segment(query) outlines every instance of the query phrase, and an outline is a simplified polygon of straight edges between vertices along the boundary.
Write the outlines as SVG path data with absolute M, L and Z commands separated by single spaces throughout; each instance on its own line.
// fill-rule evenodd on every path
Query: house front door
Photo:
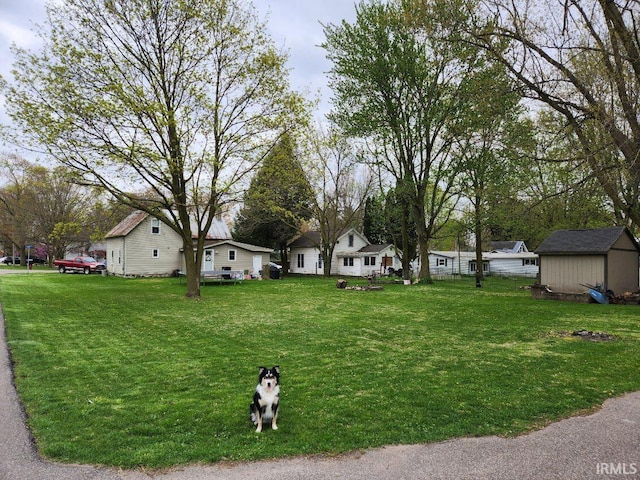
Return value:
M 204 251 L 203 271 L 210 271 L 214 270 L 214 253 L 213 249 L 208 249 Z

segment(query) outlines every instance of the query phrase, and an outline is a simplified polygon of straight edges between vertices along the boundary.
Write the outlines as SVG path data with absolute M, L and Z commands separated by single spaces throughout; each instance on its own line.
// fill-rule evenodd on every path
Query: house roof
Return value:
M 488 261 L 494 259 L 519 259 L 536 258 L 538 257 L 537 253 L 527 251 L 525 252 L 515 252 L 513 253 L 500 251 L 498 252 L 493 251 L 491 252 L 482 252 L 482 259 Z M 472 251 L 430 251 L 428 256 L 432 256 L 453 259 L 475 260 L 476 256 L 476 253 Z
M 321 233 L 318 231 L 309 231 L 302 234 L 290 243 L 288 247 L 297 248 L 313 248 L 319 246 L 321 242 Z
M 145 219 L 149 215 L 145 212 L 141 211 L 134 211 L 118 224 L 107 233 L 106 238 L 126 236 Z
M 303 233 L 287 245 L 292 248 L 316 248 L 322 244 L 322 232 L 313 230 L 315 231 L 308 231 Z M 347 229 L 340 230 L 335 238 L 337 242 L 348 234 L 352 233 L 361 237 L 367 243 L 369 243 L 368 239 L 354 228 L 345 228 Z
M 271 253 L 273 249 L 265 247 L 239 242 L 232 240 L 225 240 L 205 245 L 205 248 L 215 247 L 227 244 L 244 250 L 252 252 Z
M 514 252 L 514 253 L 498 251 L 499 252 L 483 252 L 482 256 L 484 260 L 499 259 L 519 259 L 538 258 L 538 254 L 533 252 Z
M 385 244 L 371 244 L 361 248 L 357 251 L 343 251 L 335 252 L 336 257 L 340 258 L 347 257 L 354 257 L 352 258 L 364 257 L 373 254 L 380 254 L 392 248 L 393 248 L 393 244 L 387 243 Z M 395 255 L 395 251 L 393 254 Z
M 475 258 L 476 254 L 475 252 L 467 251 L 430 251 L 428 256 L 434 256 L 453 259 L 462 258 Z
M 394 245 L 389 243 L 384 243 L 386 244 L 371 244 L 361 248 L 358 252 L 367 253 L 379 253 Z
M 590 229 L 562 230 L 555 230 L 548 238 L 544 240 L 536 250 L 537 254 L 579 254 L 583 255 L 592 254 L 606 254 L 618 240 L 624 234 L 628 235 L 639 252 L 640 247 L 629 231 L 626 227 L 610 227 L 612 228 Z
M 133 212 L 106 234 L 106 238 L 110 238 L 127 236 L 130 233 L 148 217 L 148 213 L 139 210 Z M 228 227 L 225 222 L 219 219 L 215 218 L 212 223 L 211 227 L 206 235 L 206 239 L 217 240 L 231 239 L 231 235 Z M 191 227 L 192 231 L 196 230 L 197 226 L 192 222 Z M 198 238 L 195 234 L 193 238 Z
M 491 250 L 495 252 L 516 253 L 529 251 L 523 241 L 491 241 Z

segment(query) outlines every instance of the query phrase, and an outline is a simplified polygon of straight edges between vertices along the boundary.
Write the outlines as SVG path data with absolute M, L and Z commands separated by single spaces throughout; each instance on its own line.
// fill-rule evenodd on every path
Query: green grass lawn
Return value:
M 132 467 L 151 467 L 320 453 L 334 453 L 389 444 L 428 442 L 463 436 L 515 435 L 596 406 L 609 397 L 640 389 L 640 307 L 533 301 L 529 292 L 516 288 L 529 281 L 489 279 L 478 289 L 472 279 L 413 286 L 386 285 L 382 291 L 336 290 L 335 279 L 300 278 L 203 287 L 202 301 L 184 299 L 185 286 L 176 279 L 123 279 L 112 277 L 49 274 L 0 276 L 0 294 L 19 392 L 25 404 L 32 432 L 43 455 L 60 461 Z M 277 432 L 268 429 L 257 435 L 248 419 L 248 407 L 257 379 L 257 366 L 281 365 L 281 412 Z M 560 334 L 581 329 L 607 332 L 616 336 L 612 342 L 591 342 Z

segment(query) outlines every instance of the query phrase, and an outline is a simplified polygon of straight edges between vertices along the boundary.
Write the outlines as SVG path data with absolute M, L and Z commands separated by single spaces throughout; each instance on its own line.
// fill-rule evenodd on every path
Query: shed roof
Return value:
M 269 253 L 273 252 L 273 248 L 264 247 L 245 243 L 239 242 L 232 240 L 224 240 L 213 243 L 207 243 L 204 248 L 211 248 L 223 245 L 228 245 L 245 250 L 251 252 L 258 253 Z
M 626 227 L 609 227 L 611 228 L 591 229 L 559 230 L 553 232 L 548 238 L 544 240 L 536 250 L 537 254 L 571 254 L 575 255 L 602 254 L 606 254 L 618 240 L 623 235 L 628 235 L 639 252 L 640 247 L 630 232 Z

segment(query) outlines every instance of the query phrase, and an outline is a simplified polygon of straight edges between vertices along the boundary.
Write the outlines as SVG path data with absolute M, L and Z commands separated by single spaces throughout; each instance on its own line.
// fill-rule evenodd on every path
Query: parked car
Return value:
M 45 261 L 47 260 L 39 258 L 35 257 L 32 257 L 28 259 L 28 262 L 31 264 L 36 264 L 43 265 L 47 262 Z
M 273 262 L 269 262 L 269 278 L 272 279 L 280 279 L 281 275 L 282 266 L 277 264 Z
M 16 257 L 6 256 L 0 258 L 0 263 L 9 265 L 16 264 L 16 265 L 20 264 L 20 257 Z

